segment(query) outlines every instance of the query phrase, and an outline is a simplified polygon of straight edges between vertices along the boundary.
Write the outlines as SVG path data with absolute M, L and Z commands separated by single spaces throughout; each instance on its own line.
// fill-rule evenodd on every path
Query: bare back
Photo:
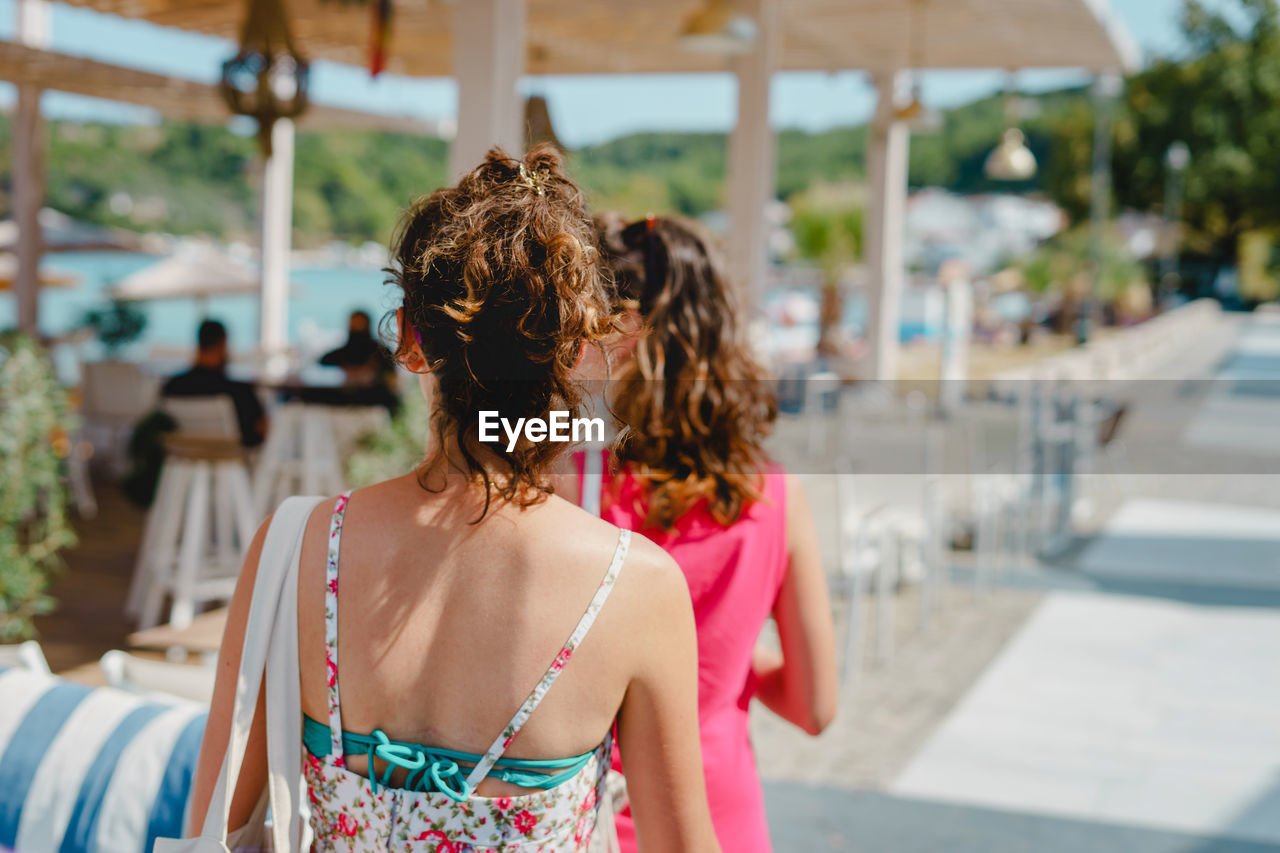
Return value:
M 385 731 L 391 739 L 483 754 L 545 673 L 598 589 L 618 541 L 618 529 L 555 497 L 526 510 L 496 502 L 478 524 L 484 497 L 458 483 L 437 494 L 424 490 L 413 477 L 404 477 L 354 492 L 348 505 L 341 536 L 338 638 L 343 728 L 356 732 Z M 627 568 L 587 637 L 506 753 L 517 759 L 562 758 L 591 750 L 605 738 L 621 705 L 637 658 L 628 640 L 640 627 L 633 588 L 645 573 Z M 300 570 L 299 613 L 302 704 L 305 714 L 321 721 L 327 717 L 327 682 L 324 652 L 324 598 L 330 500 L 312 514 L 304 540 Z M 479 794 L 495 795 L 519 789 L 490 778 L 479 787 Z M 651 543 L 643 542 L 627 563 L 653 560 Z M 349 758 L 351 769 L 362 773 L 362 756 Z

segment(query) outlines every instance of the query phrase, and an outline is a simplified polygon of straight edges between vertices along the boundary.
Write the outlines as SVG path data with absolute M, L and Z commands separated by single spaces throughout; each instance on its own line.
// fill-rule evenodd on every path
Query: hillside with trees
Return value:
M 171 123 L 141 126 L 55 121 L 48 126 L 48 205 L 84 221 L 135 229 L 252 240 L 256 214 L 258 170 L 254 140 L 225 128 Z M 296 244 L 306 246 L 334 239 L 356 242 L 386 240 L 398 212 L 413 196 L 441 185 L 447 173 L 446 141 L 391 133 L 352 132 L 299 133 L 296 152 L 294 225 Z M 724 133 L 637 133 L 570 152 L 570 167 L 589 192 L 593 205 L 639 215 L 654 209 L 697 217 L 718 208 L 723 201 L 727 138 Z M 910 177 L 914 185 L 942 186 L 965 192 L 995 189 L 982 175 L 982 162 L 1004 126 L 1000 99 L 991 98 L 948 112 L 940 131 L 913 136 Z M 778 197 L 787 199 L 816 185 L 854 183 L 864 177 L 865 127 L 850 127 L 814 133 L 786 129 L 778 135 Z M 1025 124 L 1036 155 L 1053 164 L 1053 118 L 1082 100 L 1079 92 L 1066 92 L 1024 99 L 1032 108 Z M 4 175 L 0 209 L 8 209 L 9 121 L 0 115 L 0 168 Z M 1047 187 L 1037 182 L 1005 189 L 1036 191 Z
M 1129 78 L 1117 110 L 1113 167 L 1116 201 L 1121 208 L 1160 212 L 1168 178 L 1165 154 L 1173 142 L 1185 142 L 1191 154 L 1185 189 L 1186 250 L 1208 268 L 1241 261 L 1242 284 L 1275 288 L 1270 272 L 1280 229 L 1280 164 L 1272 150 L 1280 128 L 1280 7 L 1277 0 L 1236 0 L 1224 14 L 1188 0 L 1181 21 L 1189 56 L 1160 60 Z M 254 140 L 223 127 L 181 125 L 131 126 L 50 122 L 48 152 L 48 204 L 80 220 L 135 229 L 253 240 L 258 176 Z M 993 184 L 982 169 L 1005 124 L 1005 99 L 997 95 L 945 112 L 937 130 L 912 133 L 909 183 L 971 193 L 995 190 L 1046 194 L 1079 222 L 1088 212 L 1095 112 L 1088 91 L 1072 89 L 1016 98 L 1018 120 L 1041 167 L 1032 181 Z M 295 178 L 295 245 L 305 247 L 336 239 L 355 243 L 386 240 L 400 209 L 416 195 L 440 186 L 447 174 L 447 143 L 439 139 L 367 132 L 299 133 Z M 722 206 L 727 142 L 724 133 L 637 133 L 570 152 L 570 167 L 587 190 L 593 205 L 637 216 L 653 210 L 697 217 Z M 779 132 L 777 190 L 783 200 L 802 199 L 815 188 L 856 185 L 864 178 L 866 127 L 847 127 L 812 133 L 792 129 Z M 0 115 L 0 210 L 8 210 L 9 121 Z

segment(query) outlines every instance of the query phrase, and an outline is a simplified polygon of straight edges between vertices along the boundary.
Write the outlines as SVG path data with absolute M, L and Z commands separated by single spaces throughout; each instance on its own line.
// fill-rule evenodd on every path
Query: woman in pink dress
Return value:
M 748 709 L 752 697 L 812 735 L 823 731 L 835 713 L 837 684 L 832 619 L 816 534 L 806 498 L 798 484 L 766 456 L 763 445 L 777 411 L 767 378 L 749 351 L 719 259 L 698 229 L 682 219 L 654 218 L 602 228 L 602 251 L 614 271 L 617 297 L 639 331 L 612 352 L 611 406 L 621 429 L 600 488 L 600 515 L 616 525 L 640 531 L 671 553 L 686 575 L 694 605 L 699 655 L 699 720 L 708 796 L 721 848 L 741 853 L 771 850 L 762 791 L 749 738 Z M 769 616 L 776 620 L 782 654 L 756 642 Z M 624 852 L 637 849 L 631 816 L 624 811 L 618 822 Z M 583 493 L 596 486 L 584 478 Z

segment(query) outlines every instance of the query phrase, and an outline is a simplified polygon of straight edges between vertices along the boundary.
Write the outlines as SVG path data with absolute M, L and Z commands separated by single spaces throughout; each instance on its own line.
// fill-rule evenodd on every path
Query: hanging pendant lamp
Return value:
M 1010 127 L 1003 133 L 1000 143 L 988 156 L 984 165 L 985 174 L 993 180 L 1008 181 L 1024 181 L 1033 178 L 1037 172 L 1037 163 L 1034 155 L 1026 145 L 1025 135 L 1018 128 Z
M 1038 166 L 1035 156 L 1027 146 L 1025 134 L 1016 126 L 1015 101 L 1012 93 L 1011 74 L 1010 81 L 1006 86 L 1005 101 L 1006 128 L 997 147 L 989 154 L 984 164 L 984 171 L 989 179 L 1001 181 L 1024 181 L 1033 178 L 1037 174 Z
M 246 15 L 237 55 L 223 63 L 219 90 L 233 114 L 248 116 L 257 120 L 259 146 L 264 156 L 271 156 L 271 129 L 276 120 L 300 116 L 308 106 L 309 63 L 295 49 L 283 0 L 246 0 Z

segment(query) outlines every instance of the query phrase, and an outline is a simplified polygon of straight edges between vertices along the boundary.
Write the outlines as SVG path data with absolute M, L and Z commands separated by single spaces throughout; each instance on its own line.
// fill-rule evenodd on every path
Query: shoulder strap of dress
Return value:
M 594 596 L 570 637 L 561 649 L 545 674 L 514 716 L 467 778 L 468 791 L 474 791 L 476 787 L 489 773 L 539 704 L 591 627 L 613 588 L 626 557 L 631 537 L 631 530 L 619 530 L 619 537 L 611 563 Z
M 325 609 L 325 646 L 329 720 L 331 740 L 330 761 L 339 766 L 343 766 L 342 733 L 338 679 L 338 650 L 337 646 L 338 608 L 338 570 L 341 534 L 345 513 L 351 492 L 347 491 L 337 498 L 331 518 L 327 547 Z

